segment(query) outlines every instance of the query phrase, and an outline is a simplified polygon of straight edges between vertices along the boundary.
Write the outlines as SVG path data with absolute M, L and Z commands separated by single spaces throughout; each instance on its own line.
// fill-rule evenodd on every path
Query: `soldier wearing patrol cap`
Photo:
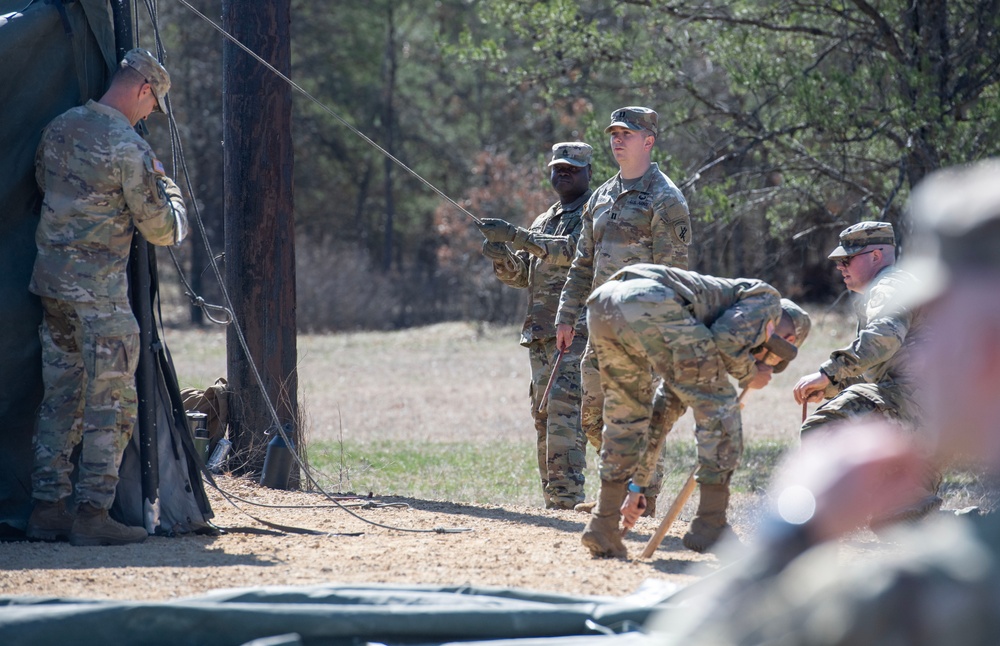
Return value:
M 162 64 L 158 61 L 146 50 L 137 48 L 127 52 L 120 64 L 121 69 L 127 67 L 137 71 L 149 86 L 150 91 L 156 100 L 154 110 L 165 114 L 168 112 L 166 100 L 166 96 L 171 84 L 169 74 Z
M 122 455 L 133 431 L 137 409 L 134 375 L 139 355 L 139 327 L 129 305 L 126 267 L 135 230 L 155 245 L 178 245 L 187 233 L 186 209 L 180 192 L 148 144 L 133 128 L 155 110 L 166 111 L 166 94 L 170 86 L 169 74 L 145 49 L 127 52 L 103 97 L 57 116 L 44 130 L 35 158 L 36 179 L 44 197 L 35 238 L 37 253 L 29 290 L 41 297 L 43 319 L 39 330 L 42 350 L 44 393 L 35 437 L 32 494 L 35 504 L 27 526 L 27 536 L 42 540 L 68 540 L 75 545 L 110 545 L 140 542 L 148 535 L 143 527 L 127 527 L 110 518 Z M 79 447 L 75 496 L 70 477 L 74 467 L 71 455 Z M 73 498 L 76 514 L 67 504 Z
M 569 509 L 583 501 L 586 440 L 580 425 L 580 359 L 587 337 L 585 317 L 581 316 L 577 323 L 577 338 L 555 366 L 555 315 L 566 274 L 574 256 L 580 231 L 583 206 L 590 197 L 592 147 L 586 143 L 573 141 L 554 144 L 549 164 L 551 185 L 560 199 L 537 218 L 528 230 L 500 219 L 483 219 L 480 228 L 484 234 L 483 254 L 492 260 L 494 273 L 505 285 L 528 290 L 527 312 L 521 335 L 521 345 L 528 347 L 531 369 L 531 405 L 537 436 L 537 456 L 544 500 L 546 508 Z M 556 372 L 547 402 L 540 408 L 545 389 L 554 368 Z
M 569 348 L 574 340 L 574 328 L 590 294 L 620 268 L 637 263 L 652 263 L 685 269 L 689 266 L 688 247 L 692 238 L 688 206 L 683 194 L 652 160 L 652 151 L 658 132 L 657 113 L 647 107 L 630 106 L 614 110 L 606 130 L 611 148 L 620 170 L 594 192 L 584 209 L 582 229 L 575 257 L 562 292 L 557 317 L 557 346 L 561 349 Z M 599 448 L 602 442 L 604 396 L 601 387 L 598 359 L 592 348 L 588 346 L 581 361 L 581 381 L 583 392 L 581 423 L 590 442 Z M 586 502 L 593 514 L 612 513 L 610 509 L 602 511 L 601 496 L 608 497 L 603 506 L 611 505 L 610 500 L 623 498 L 626 482 L 603 482 L 596 507 Z M 670 418 L 664 389 L 660 387 L 656 392 L 653 409 L 654 420 Z M 655 502 L 660 483 L 657 476 L 647 491 L 647 515 L 655 515 Z
M 889 305 L 899 290 L 910 289 L 914 280 L 910 274 L 895 267 L 895 239 L 891 223 L 870 221 L 855 224 L 841 232 L 838 247 L 828 256 L 836 262 L 848 289 L 861 297 L 854 302 L 858 318 L 858 335 L 849 346 L 834 351 L 816 372 L 802 377 L 794 387 L 793 394 L 798 403 L 829 399 L 804 421 L 801 430 L 803 436 L 836 422 L 877 414 L 915 431 L 920 426 L 923 414 L 919 407 L 916 386 L 918 368 L 915 363 L 915 349 L 921 342 L 924 334 L 923 317 L 919 310 L 890 310 Z M 936 495 L 941 475 L 936 469 L 929 469 L 916 502 L 893 512 L 883 518 L 872 519 L 872 528 L 878 528 L 899 521 L 921 517 L 940 506 L 942 500 Z

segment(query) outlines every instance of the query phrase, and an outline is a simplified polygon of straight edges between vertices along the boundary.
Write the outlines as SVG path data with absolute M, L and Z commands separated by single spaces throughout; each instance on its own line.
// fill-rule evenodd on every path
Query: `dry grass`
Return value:
M 470 323 L 449 323 L 394 332 L 367 332 L 298 336 L 300 407 L 312 461 L 336 488 L 494 503 L 497 498 L 529 504 L 538 500 L 532 465 L 534 430 L 529 409 L 527 351 L 517 344 L 518 329 Z M 766 389 L 748 395 L 744 410 L 744 427 L 748 451 L 738 486 L 751 492 L 762 487 L 780 450 L 795 443 L 802 409 L 791 399 L 790 389 L 800 375 L 815 369 L 833 348 L 848 342 L 855 330 L 840 314 L 819 314 L 801 357 Z M 168 335 L 181 385 L 203 387 L 225 373 L 225 332 L 219 330 L 174 330 Z M 689 413 L 679 422 L 668 440 L 671 469 L 669 488 L 678 488 L 694 458 L 693 421 Z M 506 481 L 468 475 L 492 470 L 477 463 L 470 445 L 497 456 L 494 465 L 512 479 L 529 479 L 513 491 Z M 593 494 L 597 482 L 593 452 L 588 457 L 588 493 Z M 466 461 L 453 464 L 437 445 L 451 445 L 451 452 L 467 456 Z M 401 453 L 409 450 L 434 455 L 416 465 Z
M 448 442 L 486 440 L 533 441 L 534 432 L 530 416 L 528 396 L 529 371 L 526 350 L 517 344 L 518 329 L 459 322 L 391 332 L 365 332 L 298 336 L 299 403 L 311 442 L 397 440 Z M 817 307 L 816 325 L 799 358 L 766 389 L 749 394 L 744 410 L 744 431 L 748 440 L 774 440 L 792 443 L 796 438 L 802 410 L 791 398 L 791 387 L 801 374 L 815 370 L 832 349 L 850 341 L 855 326 L 838 313 L 823 315 Z M 171 349 L 181 386 L 204 387 L 225 374 L 225 332 L 220 328 L 205 330 L 169 330 L 166 339 Z M 670 437 L 671 441 L 693 441 L 691 415 L 684 417 Z

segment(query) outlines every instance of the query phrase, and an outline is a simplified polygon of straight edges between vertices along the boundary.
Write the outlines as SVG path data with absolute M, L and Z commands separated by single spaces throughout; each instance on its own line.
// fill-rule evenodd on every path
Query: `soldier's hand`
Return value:
M 823 372 L 817 372 L 802 377 L 796 384 L 793 389 L 793 395 L 797 404 L 802 404 L 806 402 L 817 402 L 822 400 L 824 392 L 831 383 L 829 378 Z
M 517 233 L 518 227 L 502 219 L 490 218 L 484 218 L 477 226 L 489 242 L 499 243 L 514 242 Z
M 754 389 L 761 389 L 769 384 L 773 375 L 773 367 L 759 361 L 757 361 L 756 364 L 757 375 L 747 383 L 747 388 Z
M 646 500 L 644 494 L 629 491 L 620 509 L 622 520 L 623 533 L 632 528 L 645 509 L 646 507 Z
M 510 254 L 506 244 L 502 242 L 491 242 L 487 240 L 484 240 L 482 248 L 482 254 L 489 259 L 497 261 L 502 261 L 508 258 Z
M 558 324 L 556 331 L 556 343 L 557 349 L 564 352 L 570 349 L 575 333 L 573 326 L 566 324 Z

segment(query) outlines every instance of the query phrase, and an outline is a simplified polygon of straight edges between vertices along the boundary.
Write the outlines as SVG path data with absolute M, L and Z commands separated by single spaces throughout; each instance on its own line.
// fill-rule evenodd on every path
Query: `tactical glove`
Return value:
M 501 243 L 512 242 L 515 238 L 518 227 L 502 219 L 490 218 L 483 218 L 478 226 L 481 231 L 487 240 L 492 243 Z
M 482 254 L 486 257 L 496 261 L 502 261 L 509 257 L 510 253 L 505 243 L 501 242 L 491 242 L 487 240 L 484 240 L 482 248 Z

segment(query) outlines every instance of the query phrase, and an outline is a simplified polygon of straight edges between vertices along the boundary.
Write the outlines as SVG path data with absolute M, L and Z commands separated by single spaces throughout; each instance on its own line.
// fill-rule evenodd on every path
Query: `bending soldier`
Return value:
M 581 540 L 595 556 L 627 556 L 618 527 L 620 515 L 625 515 L 625 527 L 632 526 L 646 503 L 645 491 L 651 481 L 664 436 L 688 407 L 693 408 L 698 456 L 699 507 L 683 545 L 700 553 L 711 548 L 728 529 L 726 516 L 730 480 L 743 452 L 741 418 L 736 391 L 726 375 L 736 377 L 741 388 L 761 388 L 769 383 L 773 370 L 782 370 L 808 335 L 811 321 L 805 312 L 766 283 L 753 279 L 725 279 L 658 265 L 638 264 L 621 269 L 594 291 L 587 304 L 591 344 L 597 354 L 604 395 L 604 434 L 600 465 L 601 494 Z M 651 428 L 652 373 L 661 378 L 670 413 L 660 426 Z

